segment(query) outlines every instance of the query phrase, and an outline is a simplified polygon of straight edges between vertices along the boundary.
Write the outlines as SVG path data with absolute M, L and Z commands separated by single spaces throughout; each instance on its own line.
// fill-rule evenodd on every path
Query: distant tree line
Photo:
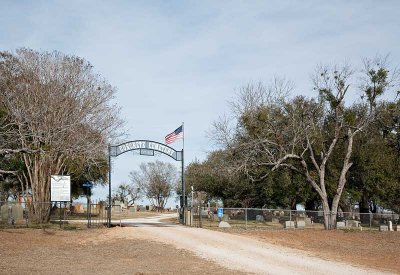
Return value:
M 274 79 L 270 85 L 262 83 L 251 83 L 241 88 L 236 97 L 230 104 L 231 112 L 214 123 L 211 137 L 221 148 L 210 153 L 204 162 L 195 161 L 188 166 L 186 172 L 186 182 L 188 186 L 193 185 L 196 190 L 207 192 L 209 198 L 222 198 L 226 207 L 278 207 L 295 209 L 297 204 L 302 203 L 307 210 L 322 209 L 325 213 L 325 228 L 336 224 L 336 214 L 339 210 L 348 211 L 355 206 L 359 207 L 361 212 L 375 212 L 378 206 L 400 212 L 400 131 L 399 71 L 390 68 L 387 57 L 377 57 L 373 59 L 364 59 L 362 69 L 356 70 L 347 65 L 341 66 L 318 66 L 312 78 L 314 97 L 292 96 L 293 84 L 285 79 Z

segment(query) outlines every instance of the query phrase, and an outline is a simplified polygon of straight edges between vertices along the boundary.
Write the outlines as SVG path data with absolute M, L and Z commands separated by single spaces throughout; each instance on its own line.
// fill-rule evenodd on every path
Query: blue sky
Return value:
M 393 64 L 400 64 L 400 36 L 399 1 L 0 1 L 2 12 L 0 19 L 0 50 L 13 50 L 19 47 L 26 47 L 42 50 L 56 50 L 85 58 L 93 64 L 96 71 L 105 77 L 118 90 L 115 100 L 122 108 L 122 117 L 126 120 L 129 139 L 149 139 L 163 142 L 164 136 L 185 121 L 185 160 L 204 159 L 207 151 L 211 149 L 211 141 L 205 136 L 212 122 L 228 110 L 227 101 L 234 98 L 235 90 L 251 81 L 268 81 L 274 76 L 283 76 L 295 82 L 295 94 L 313 95 L 309 77 L 317 64 L 324 63 L 332 64 L 346 61 L 357 66 L 361 63 L 362 58 L 389 53 Z M 155 159 L 125 154 L 114 160 L 113 184 L 128 180 L 127 176 L 130 171 L 138 168 L 138 163 Z M 181 150 L 181 142 L 175 142 L 172 146 Z M 97 195 L 102 197 L 104 192 L 99 190 Z M 160 160 L 169 160 L 161 156 Z

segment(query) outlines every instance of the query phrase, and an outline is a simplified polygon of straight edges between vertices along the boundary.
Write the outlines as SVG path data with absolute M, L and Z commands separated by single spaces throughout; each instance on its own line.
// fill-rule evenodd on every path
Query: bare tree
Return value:
M 178 175 L 176 167 L 169 163 L 165 163 L 160 161 L 144 163 L 140 165 L 139 171 L 134 171 L 130 173 L 130 177 L 134 186 L 140 188 L 140 190 L 151 202 L 158 210 L 164 209 L 168 199 L 172 194 L 175 189 L 178 182 Z
M 50 174 L 68 174 L 66 162 L 78 158 L 92 164 L 106 157 L 106 146 L 109 141 L 117 136 L 122 123 L 118 117 L 119 109 L 110 103 L 116 90 L 100 76 L 94 73 L 92 65 L 79 57 L 64 55 L 58 52 L 39 52 L 24 48 L 18 50 L 14 53 L 0 52 L 0 104 L 6 110 L 7 120 L 11 126 L 5 134 L 13 140 L 19 150 L 27 150 L 21 152 L 26 169 L 21 176 L 21 180 L 25 183 L 27 189 L 31 190 L 33 202 L 31 213 L 38 222 L 48 221 L 50 210 L 48 205 L 37 202 L 50 202 Z
M 216 140 L 225 142 L 224 146 L 231 149 L 236 158 L 236 169 L 244 172 L 254 180 L 262 180 L 267 174 L 254 177 L 252 172 L 258 167 L 270 167 L 272 171 L 280 167 L 289 168 L 303 175 L 320 197 L 324 213 L 324 223 L 326 229 L 335 228 L 339 202 L 346 182 L 346 176 L 352 164 L 351 160 L 354 138 L 370 124 L 376 117 L 375 107 L 378 97 L 395 85 L 398 78 L 397 71 L 389 72 L 387 68 L 386 58 L 378 58 L 374 60 L 366 60 L 364 64 L 363 77 L 360 81 L 359 87 L 364 95 L 360 103 L 359 113 L 352 111 L 345 106 L 345 98 L 350 90 L 350 82 L 353 72 L 349 66 L 337 67 L 332 68 L 319 66 L 313 79 L 314 89 L 319 92 L 319 99 L 310 99 L 300 96 L 293 99 L 282 97 L 282 90 L 289 86 L 282 83 L 263 89 L 270 92 L 261 95 L 252 86 L 248 86 L 240 91 L 238 99 L 234 105 L 233 111 L 238 123 L 233 130 L 226 126 L 225 122 L 215 124 Z M 329 201 L 326 182 L 326 170 L 334 152 L 338 152 L 338 145 L 339 140 L 345 141 L 345 147 L 340 174 L 336 181 L 337 183 L 331 205 Z M 228 139 L 221 139 L 220 136 L 227 136 L 231 133 L 235 133 Z
M 137 187 L 126 183 L 121 183 L 114 192 L 114 194 L 112 197 L 112 201 L 120 201 L 128 206 L 134 204 L 136 200 L 140 198 L 140 188 Z

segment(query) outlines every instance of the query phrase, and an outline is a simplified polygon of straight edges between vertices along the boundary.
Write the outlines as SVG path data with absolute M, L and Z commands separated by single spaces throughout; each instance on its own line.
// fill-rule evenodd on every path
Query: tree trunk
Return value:
M 350 161 L 350 159 L 352 154 L 353 140 L 355 133 L 352 133 L 350 129 L 348 131 L 348 142 L 347 149 L 345 157 L 343 161 L 343 165 L 339 179 L 338 184 L 337 190 L 332 202 L 331 211 L 331 225 L 333 229 L 336 228 L 336 222 L 337 212 L 339 204 L 345 184 L 346 184 L 346 177 L 349 170 L 352 165 Z
M 350 203 L 347 203 L 342 200 L 339 201 L 339 206 L 338 210 L 339 208 L 341 209 L 343 213 L 343 217 L 344 219 L 348 219 L 351 218 L 352 208 Z
M 367 195 L 365 190 L 363 190 L 363 194 L 362 194 L 360 203 L 359 204 L 360 219 L 362 223 L 367 223 L 367 225 L 370 221 L 370 215 L 366 215 L 365 213 L 369 213 L 370 212 L 369 199 Z
M 26 178 L 31 187 L 32 201 L 29 206 L 29 221 L 36 223 L 45 223 L 49 222 L 51 210 L 50 185 L 50 176 L 53 174 L 58 174 L 61 170 L 61 163 L 59 159 L 37 154 L 32 155 L 25 155 L 24 159 L 28 174 Z
M 331 226 L 331 213 L 327 196 L 324 197 L 320 199 L 322 199 L 323 210 L 324 220 L 324 228 L 327 230 L 332 229 Z

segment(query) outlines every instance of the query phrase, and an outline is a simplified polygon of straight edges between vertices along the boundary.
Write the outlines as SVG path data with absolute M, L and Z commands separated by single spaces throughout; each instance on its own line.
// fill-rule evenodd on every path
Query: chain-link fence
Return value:
M 107 206 L 103 203 L 91 203 L 88 210 L 88 205 L 83 203 L 56 202 L 18 202 L 0 201 L 0 227 L 36 227 L 41 225 L 58 224 L 62 227 L 67 227 L 73 224 L 76 226 L 91 226 L 95 227 L 104 226 L 107 222 Z M 117 209 L 119 206 L 115 206 Z
M 0 201 L 0 228 L 13 227 L 29 227 L 48 226 L 52 224 L 58 224 L 62 227 L 67 228 L 72 226 L 77 227 L 98 227 L 107 226 L 108 216 L 108 205 L 104 202 L 94 202 L 89 204 L 82 202 L 67 203 L 33 202 L 20 202 Z M 126 206 L 122 204 L 113 204 L 111 208 L 111 221 L 113 225 L 122 225 L 122 220 L 137 218 L 143 212 L 150 212 L 155 210 L 148 206 Z
M 199 227 L 215 227 L 226 226 L 249 229 L 253 228 L 266 229 L 301 229 L 308 228 L 321 229 L 325 228 L 324 211 L 319 211 L 297 210 L 275 209 L 239 208 L 222 208 L 218 214 L 218 208 L 204 208 L 196 207 L 191 209 L 193 217 L 192 226 Z M 399 222 L 399 214 L 393 213 L 369 213 L 347 212 L 338 212 L 335 219 L 327 219 L 327 226 L 330 228 L 356 229 L 363 230 L 361 229 L 377 230 L 382 226 L 388 226 L 388 230 L 397 226 Z M 221 225 L 221 221 L 227 222 Z M 325 215 L 331 215 L 330 213 Z
M 70 214 L 71 204 L 69 203 L 63 203 L 35 202 L 18 202 L 0 201 L 0 225 L 3 227 L 11 226 L 16 227 L 24 227 L 29 226 L 33 224 L 37 225 L 48 221 L 55 223 L 56 222 L 62 224 Z

